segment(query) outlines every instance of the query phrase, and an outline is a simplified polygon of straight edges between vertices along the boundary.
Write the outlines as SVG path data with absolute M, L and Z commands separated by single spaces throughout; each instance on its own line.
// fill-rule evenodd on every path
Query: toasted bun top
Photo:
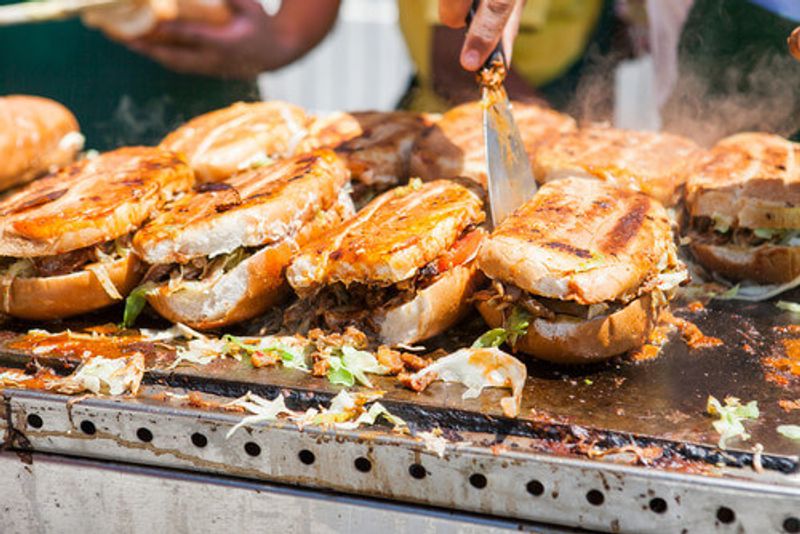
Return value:
M 454 182 L 442 180 L 424 184 L 416 183 L 388 191 L 368 204 L 355 218 L 304 247 L 294 260 L 287 272 L 288 282 L 301 294 L 310 292 L 319 287 L 338 282 L 348 283 L 358 282 L 373 285 L 388 285 L 410 278 L 421 268 L 451 247 L 466 227 L 482 222 L 485 218 L 480 197 L 474 192 Z
M 483 105 L 477 101 L 458 106 L 443 114 L 440 120 L 421 134 L 412 149 L 411 176 L 419 176 L 426 180 L 430 180 L 448 177 L 467 176 L 486 187 L 486 170 L 485 151 L 482 127 Z M 527 152 L 532 155 L 540 143 L 562 132 L 571 131 L 576 127 L 575 122 L 571 117 L 540 106 L 513 101 L 512 112 Z
M 793 143 L 779 136 L 765 133 L 742 133 L 720 140 L 687 184 L 686 195 L 687 207 L 691 216 L 726 217 L 732 226 L 740 226 L 753 229 L 760 228 L 800 229 L 800 144 Z
M 309 119 L 301 108 L 284 102 L 240 103 L 196 117 L 168 135 L 161 143 L 162 148 L 183 154 L 196 173 L 199 181 L 220 181 L 238 171 L 262 164 L 272 159 L 292 156 L 301 148 L 306 137 Z
M 406 177 L 408 173 L 408 163 L 412 144 L 423 129 L 433 123 L 430 115 L 406 111 L 382 112 L 366 112 L 336 113 L 327 117 L 315 120 L 309 130 L 310 142 L 336 149 L 340 156 L 346 159 L 355 179 L 369 185 L 382 181 L 395 182 Z
M 693 141 L 673 134 L 623 130 L 598 125 L 594 125 L 562 134 L 544 142 L 537 151 L 534 160 L 534 173 L 539 183 L 567 176 L 585 174 L 605 180 L 624 188 L 643 192 L 664 203 L 670 203 L 677 200 L 678 188 L 684 184 L 703 152 Z
M 646 195 L 619 188 L 598 180 L 582 178 L 564 178 L 544 185 L 535 196 L 504 221 L 483 244 L 478 254 L 478 265 L 489 277 L 514 284 L 532 294 L 589 304 L 624 299 L 636 294 L 642 284 L 676 262 L 676 253 L 667 214 L 661 205 Z
M 59 254 L 90 246 L 122 236 L 136 229 L 177 193 L 188 190 L 194 182 L 192 171 L 178 155 L 155 148 L 143 147 L 128 147 L 105 153 L 91 160 L 84 160 L 32 183 L 0 202 L 0 256 L 27 257 Z
M 301 226 L 335 204 L 349 178 L 345 165 L 331 150 L 323 149 L 236 174 L 224 182 L 202 185 L 173 204 L 169 210 L 162 214 L 135 235 L 133 243 L 135 251 L 150 264 L 184 263 L 193 258 L 203 256 L 213 256 L 230 252 L 240 247 L 258 246 L 294 235 Z
M 78 123 L 73 115 L 67 108 L 52 100 L 33 96 L 13 95 L 0 98 L 0 185 L 12 185 L 15 178 L 32 173 L 39 174 L 47 171 L 47 166 L 53 163 L 68 164 L 82 147 L 82 138 L 79 134 Z M 49 157 L 56 152 L 64 152 L 63 156 L 54 158 Z

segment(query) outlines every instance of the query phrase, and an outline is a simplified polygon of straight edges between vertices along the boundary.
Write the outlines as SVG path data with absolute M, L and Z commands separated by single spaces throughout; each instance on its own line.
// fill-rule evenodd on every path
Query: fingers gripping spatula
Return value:
M 537 185 L 533 177 L 530 161 L 525 149 L 518 129 L 512 116 L 510 103 L 503 83 L 507 70 L 507 65 L 501 41 L 478 73 L 478 80 L 481 87 L 483 112 L 483 127 L 487 168 L 487 182 L 492 226 L 498 225 L 517 208 L 533 196 L 537 190 Z M 478 8 L 479 0 L 474 0 L 467 21 L 468 26 Z

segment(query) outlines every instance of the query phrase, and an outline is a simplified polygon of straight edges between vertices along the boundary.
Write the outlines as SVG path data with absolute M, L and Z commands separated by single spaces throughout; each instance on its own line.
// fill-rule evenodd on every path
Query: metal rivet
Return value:
M 598 490 L 594 489 L 587 492 L 586 497 L 587 501 L 591 504 L 595 506 L 601 506 L 604 502 L 604 496 L 602 492 Z
M 362 457 L 357 457 L 354 463 L 355 467 L 358 471 L 366 473 L 370 471 L 372 467 L 372 463 L 369 459 Z
M 487 480 L 484 475 L 479 473 L 474 473 L 476 474 L 471 475 L 469 479 L 470 484 L 477 489 L 481 489 L 485 488 L 487 484 Z
M 37 429 L 43 427 L 43 420 L 39 415 L 35 414 L 29 414 L 27 417 L 27 424 L 31 427 Z
M 202 448 L 206 446 L 208 442 L 207 437 L 200 433 L 195 433 L 191 435 L 191 440 L 194 445 L 200 448 Z
M 719 521 L 724 524 L 729 524 L 735 521 L 736 517 L 735 513 L 732 509 L 723 506 L 718 508 L 716 516 Z
M 534 496 L 540 496 L 544 493 L 545 489 L 544 485 L 540 481 L 536 480 L 532 480 L 527 483 L 526 488 L 529 493 Z
M 421 479 L 426 478 L 427 472 L 424 466 L 418 463 L 414 463 L 409 466 L 409 473 L 413 478 L 417 479 Z
M 649 505 L 650 510 L 658 514 L 662 514 L 666 512 L 668 508 L 667 502 L 663 498 L 657 497 L 650 500 Z
M 88 435 L 94 435 L 96 432 L 96 428 L 93 422 L 88 420 L 85 420 L 80 423 L 80 428 L 82 432 Z
M 800 520 L 796 517 L 788 517 L 783 523 L 783 528 L 786 532 L 794 534 L 796 533 L 800 533 Z
M 312 465 L 315 461 L 315 456 L 313 452 L 306 449 L 304 449 L 298 452 L 298 457 L 301 462 L 306 465 Z
M 142 427 L 137 430 L 136 435 L 140 441 L 147 443 L 151 442 L 153 438 L 152 432 L 148 428 Z
M 256 457 L 261 454 L 261 447 L 257 443 L 253 442 L 247 442 L 244 446 L 244 450 L 249 456 Z

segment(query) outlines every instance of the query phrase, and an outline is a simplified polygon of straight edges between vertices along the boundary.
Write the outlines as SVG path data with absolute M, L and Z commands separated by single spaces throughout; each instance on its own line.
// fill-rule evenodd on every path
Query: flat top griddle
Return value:
M 374 386 L 387 392 L 382 402 L 420 428 L 442 427 L 458 431 L 474 431 L 591 443 L 597 449 L 656 445 L 681 458 L 708 463 L 744 466 L 752 463 L 752 450 L 756 443 L 763 445 L 763 467 L 787 473 L 799 471 L 800 444 L 778 434 L 775 429 L 779 424 L 800 424 L 800 411 L 785 412 L 778 401 L 800 399 L 800 377 L 769 365 L 770 358 L 800 358 L 800 354 L 786 355 L 786 340 L 800 339 L 800 332 L 793 334 L 780 327 L 791 324 L 792 314 L 780 311 L 773 302 L 745 303 L 734 301 L 715 301 L 703 308 L 675 305 L 672 313 L 697 325 L 705 335 L 719 337 L 724 343 L 718 347 L 690 348 L 676 330 L 655 359 L 637 362 L 627 356 L 591 366 L 564 367 L 527 359 L 529 375 L 518 420 L 504 418 L 498 401 L 509 393 L 505 390 L 487 389 L 477 399 L 463 400 L 463 386 L 436 382 L 421 394 L 405 389 L 392 377 L 374 377 Z M 304 409 L 328 400 L 341 389 L 320 378 L 284 367 L 254 369 L 249 363 L 226 359 L 203 366 L 182 366 L 172 370 L 166 369 L 174 356 L 156 352 L 145 381 L 234 398 L 250 391 L 271 399 L 282 391 L 295 407 Z M 718 435 L 711 426 L 714 419 L 706 414 L 707 396 L 736 396 L 744 402 L 757 401 L 761 414 L 758 420 L 745 423 L 752 437 L 747 441 L 730 440 L 726 453 L 717 450 Z M 474 315 L 446 335 L 425 343 L 425 347 L 451 350 L 468 345 L 487 327 Z M 30 361 L 32 355 L 6 350 L 0 357 L 0 364 L 20 366 Z M 59 364 L 68 368 L 77 364 L 55 355 L 38 354 L 39 361 L 54 356 Z M 8 342 L 23 328 L 20 324 L 3 336 Z M 68 323 L 47 326 L 51 331 L 81 325 Z M 260 328 L 254 324 L 238 329 L 239 333 Z

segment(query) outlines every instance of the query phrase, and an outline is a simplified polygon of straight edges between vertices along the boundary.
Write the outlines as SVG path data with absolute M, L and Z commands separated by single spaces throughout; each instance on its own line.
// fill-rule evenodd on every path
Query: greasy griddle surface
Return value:
M 509 394 L 507 390 L 487 390 L 477 399 L 463 400 L 461 385 L 434 383 L 421 395 L 403 388 L 392 378 L 374 377 L 375 386 L 386 391 L 385 403 L 402 416 L 410 417 L 420 423 L 456 425 L 462 430 L 514 432 L 520 428 L 583 427 L 614 435 L 616 445 L 637 437 L 716 447 L 718 438 L 705 411 L 707 396 L 736 396 L 745 401 L 757 400 L 761 415 L 757 421 L 745 423 L 752 437 L 748 442 L 730 441 L 729 449 L 749 452 L 756 443 L 762 443 L 766 455 L 793 456 L 800 454 L 800 445 L 781 436 L 774 429 L 780 424 L 800 424 L 800 411 L 784 412 L 777 401 L 800 399 L 800 376 L 780 385 L 766 378 L 772 369 L 763 361 L 771 356 L 785 356 L 784 339 L 800 338 L 800 334 L 781 333 L 775 326 L 789 324 L 798 317 L 779 311 L 772 302 L 754 304 L 732 301 L 716 302 L 697 312 L 676 305 L 674 315 L 693 321 L 706 335 L 720 337 L 725 344 L 714 348 L 690 349 L 676 331 L 655 360 L 635 362 L 628 356 L 590 367 L 561 367 L 528 360 L 529 375 L 519 422 L 503 419 L 498 400 Z M 279 368 L 254 369 L 247 363 L 226 359 L 201 367 L 181 367 L 174 371 L 156 370 L 148 373 L 148 380 L 233 397 L 249 391 L 271 397 L 281 390 L 296 403 L 324 401 L 340 389 L 324 380 L 295 370 Z M 451 349 L 468 345 L 487 327 L 475 316 L 450 333 L 426 344 L 428 348 L 440 347 Z M 7 352 L 0 358 L 17 365 L 28 356 Z M 46 325 L 51 332 L 69 325 Z M 25 331 L 16 324 L 13 330 Z

